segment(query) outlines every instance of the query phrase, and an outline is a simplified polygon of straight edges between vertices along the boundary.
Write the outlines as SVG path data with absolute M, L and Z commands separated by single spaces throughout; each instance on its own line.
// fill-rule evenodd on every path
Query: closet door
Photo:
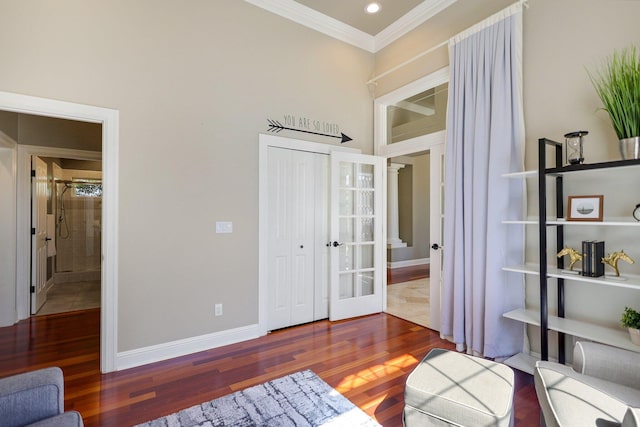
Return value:
M 315 206 L 316 156 L 312 153 L 268 147 L 268 220 L 269 224 L 268 265 L 268 329 L 272 330 L 298 324 L 314 321 L 314 289 L 315 277 L 314 268 L 316 251 Z

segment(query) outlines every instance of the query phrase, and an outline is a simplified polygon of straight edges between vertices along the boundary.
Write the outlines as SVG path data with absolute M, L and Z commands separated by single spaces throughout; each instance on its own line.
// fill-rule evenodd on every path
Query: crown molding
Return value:
M 458 0 L 428 0 L 420 4 L 376 35 L 374 39 L 374 52 L 377 52 L 395 41 L 431 18 L 454 3 Z
M 374 37 L 362 31 L 348 25 L 340 21 L 318 12 L 306 6 L 291 0 L 244 0 L 249 3 L 312 29 L 370 52 L 375 53 L 374 47 L 375 43 Z
M 379 51 L 457 1 L 458 0 L 427 0 L 420 4 L 375 36 L 366 33 L 342 22 L 314 10 L 293 0 L 244 0 L 249 3 L 295 22 L 372 53 Z

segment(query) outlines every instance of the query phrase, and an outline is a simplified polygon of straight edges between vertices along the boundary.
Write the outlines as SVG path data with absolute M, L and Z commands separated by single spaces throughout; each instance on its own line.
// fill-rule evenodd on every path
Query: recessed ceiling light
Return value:
M 365 10 L 368 13 L 372 14 L 377 13 L 380 9 L 381 7 L 379 3 L 373 2 L 366 5 Z

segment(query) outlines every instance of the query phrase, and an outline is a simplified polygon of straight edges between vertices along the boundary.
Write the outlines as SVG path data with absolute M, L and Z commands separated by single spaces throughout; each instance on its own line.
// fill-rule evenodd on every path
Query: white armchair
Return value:
M 591 342 L 577 342 L 574 348 L 573 368 L 553 362 L 537 362 L 534 374 L 535 386 L 543 417 L 541 424 L 547 427 L 610 427 L 614 426 L 631 427 L 640 427 L 640 353 L 630 351 Z

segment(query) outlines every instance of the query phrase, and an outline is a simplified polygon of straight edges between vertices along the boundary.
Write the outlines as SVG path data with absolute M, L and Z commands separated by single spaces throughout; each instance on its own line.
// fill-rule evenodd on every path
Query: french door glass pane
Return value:
M 340 280 L 339 299 L 345 299 L 374 294 L 374 275 L 372 271 L 374 267 L 374 220 L 375 210 L 374 165 L 348 162 L 340 162 L 339 205 L 339 237 L 340 241 L 339 254 L 339 270 Z
M 374 293 L 374 277 L 373 272 L 369 272 L 365 273 L 361 273 L 358 278 L 360 283 L 361 294 L 362 296 L 371 295 Z
M 354 280 L 354 274 L 352 273 L 350 274 L 341 274 L 340 279 L 340 286 L 339 299 L 346 299 L 355 297 Z
M 374 258 L 373 245 L 363 245 L 358 248 L 360 249 L 359 266 L 362 269 L 368 269 L 374 267 Z
M 353 224 L 355 220 L 354 218 L 339 218 L 339 238 L 340 242 L 353 241 L 353 234 L 354 226 Z

